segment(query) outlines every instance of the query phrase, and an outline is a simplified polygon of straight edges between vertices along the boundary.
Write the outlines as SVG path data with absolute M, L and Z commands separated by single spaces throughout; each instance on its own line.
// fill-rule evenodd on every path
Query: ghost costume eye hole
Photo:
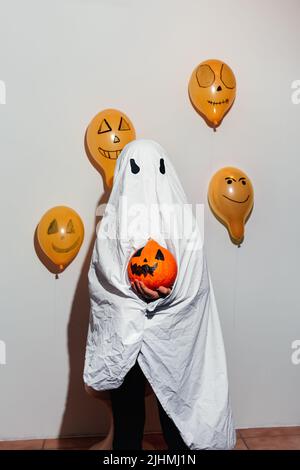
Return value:
M 159 168 L 161 173 L 164 174 L 165 174 L 165 167 L 164 160 L 162 157 L 160 160 L 160 168 Z
M 138 166 L 133 158 L 131 158 L 130 161 L 131 168 L 131 172 L 134 174 L 136 174 L 140 171 L 140 167 Z
M 198 66 L 198 68 L 196 74 L 197 81 L 199 86 L 201 87 L 205 87 L 205 88 L 210 86 L 214 83 L 215 79 L 215 75 L 212 69 L 209 65 L 205 64 Z
M 159 249 L 158 249 L 156 254 L 155 259 L 160 260 L 164 260 L 164 256 L 161 250 Z
M 50 234 L 48 235 L 53 234 L 58 232 L 58 226 L 57 221 L 55 218 L 50 224 L 48 228 L 47 233 Z

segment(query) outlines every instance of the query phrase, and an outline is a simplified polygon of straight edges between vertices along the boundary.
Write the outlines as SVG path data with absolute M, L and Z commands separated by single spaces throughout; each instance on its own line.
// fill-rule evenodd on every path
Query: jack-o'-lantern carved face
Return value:
M 127 116 L 120 111 L 113 109 L 108 109 L 101 112 L 93 118 L 87 129 L 86 140 L 87 145 L 90 156 L 92 157 L 97 166 L 100 166 L 100 171 L 104 172 L 105 182 L 108 187 L 111 187 L 116 160 L 127 143 L 135 139 L 135 131 L 133 125 Z
M 128 276 L 130 281 L 132 282 L 136 279 L 142 281 L 149 289 L 156 289 L 161 286 L 168 287 L 172 287 L 177 275 L 177 265 L 174 256 L 165 248 L 161 246 L 154 240 L 150 239 L 147 244 L 136 251 L 131 258 L 128 265 Z
M 38 226 L 37 234 L 40 245 L 44 252 L 53 262 L 61 267 L 61 269 L 71 261 L 77 254 L 83 241 L 84 233 L 83 224 L 78 214 L 73 210 L 64 206 L 59 206 L 51 209 L 44 214 Z
M 236 93 L 236 82 L 234 74 L 230 67 L 226 64 L 218 60 L 208 60 L 198 65 L 192 74 L 189 85 L 189 94 L 193 105 L 199 113 L 203 115 L 215 128 L 221 123 L 223 118 L 232 105 L 234 101 Z

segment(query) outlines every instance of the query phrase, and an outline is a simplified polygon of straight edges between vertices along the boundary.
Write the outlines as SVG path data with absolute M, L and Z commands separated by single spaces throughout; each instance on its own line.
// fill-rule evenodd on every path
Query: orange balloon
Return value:
M 236 94 L 236 80 L 233 72 L 229 66 L 220 60 L 208 60 L 199 64 L 194 70 L 191 76 L 188 87 L 190 100 L 196 110 L 206 121 L 211 127 L 215 128 L 219 126 L 222 120 L 233 104 Z
M 254 202 L 254 195 L 252 183 L 246 174 L 238 168 L 227 167 L 219 170 L 212 178 L 209 185 L 208 194 L 208 200 L 211 208 L 216 217 L 227 227 L 231 238 L 234 243 L 239 244 L 244 240 L 244 226 L 252 210 Z
M 75 258 L 82 244 L 84 237 L 84 225 L 79 215 L 71 208 L 63 206 L 56 206 L 47 211 L 43 216 L 40 221 L 37 228 L 37 236 L 39 244 L 41 248 L 48 258 L 62 270 Z
M 112 187 L 113 178 L 116 161 L 125 145 L 136 138 L 135 130 L 131 121 L 125 114 L 118 110 L 114 109 L 106 109 L 97 114 L 92 120 L 88 127 L 86 135 L 86 141 L 89 154 L 100 171 L 103 175 L 106 186 L 110 188 Z

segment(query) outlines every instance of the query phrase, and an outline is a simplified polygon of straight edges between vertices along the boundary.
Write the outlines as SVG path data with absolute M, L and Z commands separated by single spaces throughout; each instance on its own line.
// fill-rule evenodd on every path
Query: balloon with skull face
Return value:
M 239 244 L 243 241 L 244 235 L 244 226 L 249 217 L 253 207 L 254 199 L 253 187 L 249 178 L 244 172 L 237 168 L 231 167 L 227 167 L 219 170 L 212 178 L 209 185 L 208 194 L 209 205 L 215 215 L 228 229 L 231 239 L 235 244 Z
M 188 88 L 189 92 L 189 96 L 192 103 L 197 112 L 202 116 L 211 127 L 215 128 L 219 126 L 232 105 L 234 101 L 236 93 L 236 80 L 233 72 L 229 66 L 220 60 L 208 60 L 199 64 L 194 70 L 190 79 Z
M 115 109 L 106 109 L 97 114 L 92 120 L 88 127 L 86 135 L 86 141 L 88 153 L 97 169 L 102 173 L 106 187 L 111 188 L 112 184 L 115 166 L 118 157 L 126 144 L 135 139 L 135 130 L 131 121 L 123 112 Z

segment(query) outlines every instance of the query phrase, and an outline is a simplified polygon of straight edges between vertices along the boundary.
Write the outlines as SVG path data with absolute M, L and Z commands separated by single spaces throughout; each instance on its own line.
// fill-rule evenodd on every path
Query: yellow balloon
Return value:
M 236 80 L 233 72 L 229 66 L 220 60 L 208 60 L 199 64 L 194 70 L 191 76 L 188 87 L 190 100 L 196 110 L 206 121 L 208 125 L 214 128 L 218 127 L 233 104 L 236 94 Z
M 135 130 L 131 121 L 123 112 L 115 109 L 106 109 L 97 114 L 92 120 L 88 127 L 86 135 L 86 141 L 88 153 L 96 167 L 103 175 L 105 184 L 108 188 L 112 187 L 113 178 L 116 161 L 125 145 L 136 138 Z
M 47 211 L 43 216 L 40 221 L 37 228 L 37 238 L 41 248 L 48 258 L 62 270 L 75 258 L 82 244 L 84 237 L 84 225 L 79 215 L 71 208 L 63 206 L 56 206 Z
M 244 226 L 249 217 L 253 207 L 254 201 L 254 195 L 252 183 L 246 174 L 238 168 L 227 167 L 219 170 L 212 178 L 209 185 L 208 194 L 208 199 L 210 207 L 215 215 L 227 228 L 231 238 L 234 243 L 239 244 L 244 240 Z

